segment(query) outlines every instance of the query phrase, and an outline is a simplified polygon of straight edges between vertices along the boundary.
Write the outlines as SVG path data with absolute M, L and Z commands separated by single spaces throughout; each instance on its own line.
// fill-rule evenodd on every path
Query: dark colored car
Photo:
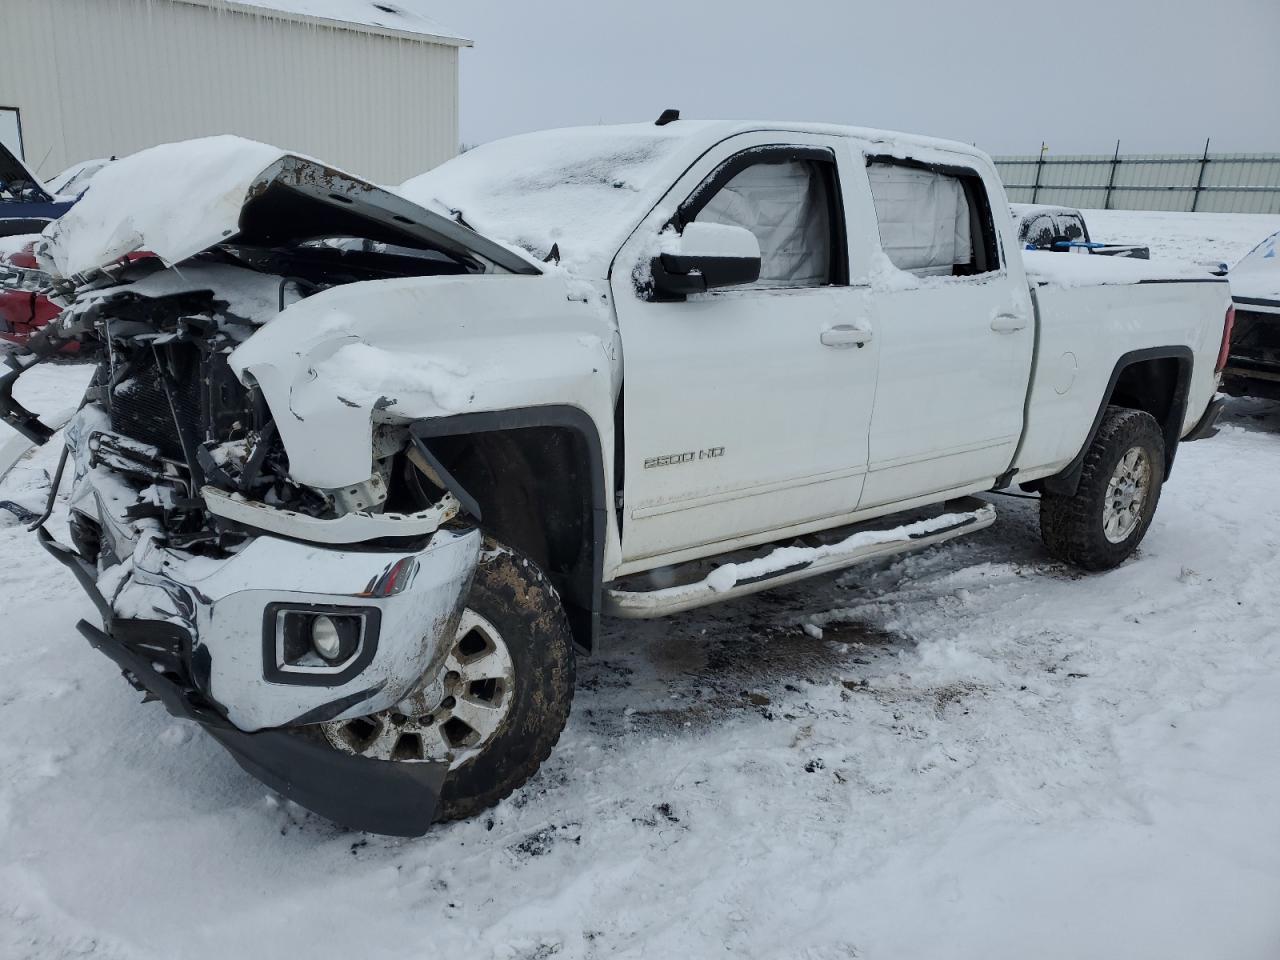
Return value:
M 39 233 L 50 222 L 65 213 L 75 202 L 51 194 L 28 168 L 2 144 L 0 144 L 0 237 Z
M 1049 205 L 1011 204 L 1010 208 L 1018 228 L 1018 239 L 1028 249 L 1083 253 L 1150 260 L 1149 248 L 1141 246 L 1106 244 L 1093 241 L 1082 213 L 1079 209 Z

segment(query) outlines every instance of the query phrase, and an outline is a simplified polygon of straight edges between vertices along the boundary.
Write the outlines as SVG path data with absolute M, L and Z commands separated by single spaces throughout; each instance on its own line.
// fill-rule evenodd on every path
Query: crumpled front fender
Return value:
M 245 382 L 256 382 L 272 409 L 294 480 L 324 490 L 367 481 L 372 469 L 372 424 L 376 421 L 404 423 L 466 413 L 565 403 L 585 409 L 596 423 L 608 430 L 620 357 L 610 311 L 592 298 L 570 294 L 571 287 L 562 277 L 495 274 L 382 280 L 340 286 L 293 304 L 230 355 L 231 368 Z

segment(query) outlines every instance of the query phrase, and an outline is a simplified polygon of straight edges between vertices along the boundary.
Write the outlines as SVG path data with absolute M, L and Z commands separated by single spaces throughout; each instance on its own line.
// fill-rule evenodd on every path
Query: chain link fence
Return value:
M 1210 153 L 1208 142 L 1200 154 L 1121 154 L 1119 144 L 1111 155 L 1050 156 L 1044 146 L 1038 155 L 995 157 L 995 162 L 1012 202 L 1055 204 L 1084 208 L 1280 214 L 1280 154 L 1240 153 Z

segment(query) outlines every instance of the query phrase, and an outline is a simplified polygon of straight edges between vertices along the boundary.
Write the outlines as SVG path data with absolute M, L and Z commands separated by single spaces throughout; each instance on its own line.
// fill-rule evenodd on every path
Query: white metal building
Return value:
M 0 0 L 0 136 L 7 144 L 20 139 L 20 153 L 37 175 L 48 178 L 71 164 L 91 158 L 127 154 L 158 143 L 221 133 L 234 133 L 311 155 L 378 183 L 397 183 L 451 158 L 458 150 L 458 48 L 472 44 L 406 6 L 414 0 Z

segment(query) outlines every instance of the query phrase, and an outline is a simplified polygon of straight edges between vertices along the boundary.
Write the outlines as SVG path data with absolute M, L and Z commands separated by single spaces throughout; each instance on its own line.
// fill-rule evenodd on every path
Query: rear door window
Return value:
M 926 164 L 892 158 L 868 158 L 868 173 L 882 249 L 894 266 L 920 277 L 943 276 L 973 276 L 1000 269 L 998 244 L 986 190 L 977 171 Z

